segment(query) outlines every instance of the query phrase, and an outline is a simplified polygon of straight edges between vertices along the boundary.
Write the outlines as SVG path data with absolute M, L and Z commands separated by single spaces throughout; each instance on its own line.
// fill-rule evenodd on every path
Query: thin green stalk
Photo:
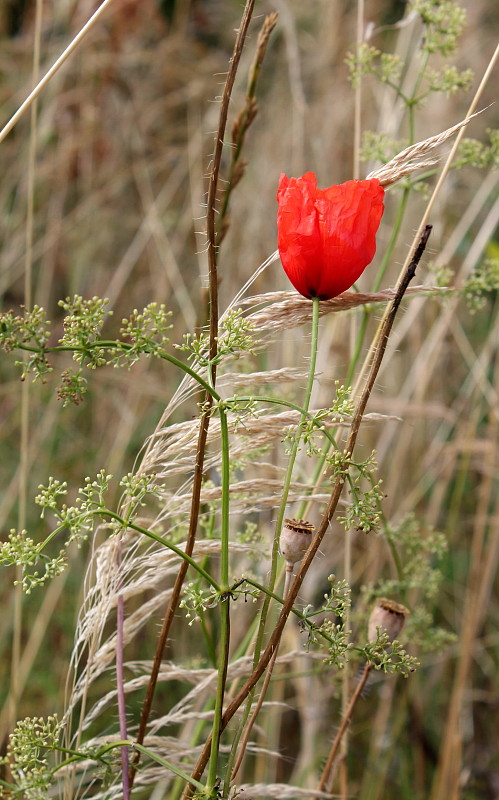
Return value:
M 96 512 L 100 516 L 112 519 L 119 523 L 124 529 L 129 528 L 155 541 L 171 550 L 192 567 L 218 592 L 222 592 L 221 587 L 201 565 L 194 559 L 177 546 L 150 530 L 126 520 L 111 510 L 103 508 L 99 508 Z M 64 522 L 52 531 L 46 538 L 37 548 L 35 553 L 35 557 L 39 556 L 50 542 L 60 533 L 68 528 L 68 523 Z
M 407 205 L 410 190 L 410 186 L 404 186 L 402 197 L 397 210 L 397 214 L 393 225 L 389 241 L 382 259 L 376 276 L 373 283 L 372 292 L 378 291 L 392 257 L 400 232 Z
M 221 404 L 219 410 L 221 430 L 221 493 L 221 581 L 222 591 L 228 590 L 229 586 L 229 506 L 230 472 L 229 467 L 230 463 L 229 440 L 227 417 L 225 409 Z
M 410 188 L 404 186 L 402 197 L 397 211 L 397 215 L 393 225 L 389 241 L 372 286 L 372 292 L 378 291 L 391 259 L 401 228 L 406 209 Z M 350 385 L 353 379 L 360 357 L 364 343 L 368 323 L 370 316 L 369 310 L 365 307 L 359 332 L 356 340 L 354 352 L 350 362 L 346 379 L 346 386 Z
M 315 375 L 318 345 L 319 311 L 319 298 L 312 298 L 313 308 L 309 372 L 302 411 L 300 420 L 290 453 L 282 491 L 281 500 L 277 516 L 272 553 L 272 557 L 268 589 L 273 592 L 277 571 L 277 562 L 280 531 L 283 523 L 291 482 L 293 470 L 300 444 L 304 427 L 308 414 Z M 257 662 L 270 601 L 267 594 L 262 610 L 261 619 L 261 625 L 257 641 L 255 656 Z
M 242 763 L 253 727 L 259 714 L 266 696 L 277 658 L 279 650 L 278 646 L 275 647 L 274 653 L 268 665 L 264 680 L 257 703 L 250 717 L 243 735 L 240 748 L 234 764 L 229 763 L 230 773 L 230 779 L 234 781 Z M 283 601 L 287 597 L 293 577 L 293 565 L 287 563 L 286 568 Z M 228 797 L 229 785 L 229 780 L 226 781 L 224 797 Z M 236 754 L 231 750 L 231 757 Z
M 97 340 L 97 341 L 89 343 L 84 347 L 65 345 L 59 345 L 43 348 L 30 346 L 22 343 L 17 344 L 17 348 L 25 352 L 40 353 L 42 352 L 47 354 L 61 352 L 65 352 L 84 353 L 88 350 L 104 348 L 105 349 L 119 349 L 128 351 L 133 349 L 133 345 L 117 340 Z M 162 352 L 156 351 L 154 354 L 158 357 L 169 362 L 190 376 L 218 402 L 221 402 L 221 397 L 215 390 L 212 384 L 204 379 L 193 369 L 179 359 L 163 351 Z
M 230 634 L 230 604 L 229 581 L 229 493 L 230 487 L 229 454 L 229 437 L 226 410 L 220 405 L 222 472 L 221 476 L 222 486 L 221 517 L 221 557 L 220 578 L 222 590 L 225 594 L 221 598 L 221 622 L 218 667 L 218 675 L 212 731 L 212 739 L 210 760 L 208 769 L 207 788 L 210 792 L 214 788 L 217 778 L 222 716 L 228 665 Z
M 131 522 L 126 523 L 124 519 L 117 514 L 108 509 L 102 509 L 97 513 L 104 517 L 108 517 L 137 532 L 142 534 L 155 541 L 167 547 L 175 553 L 192 567 L 219 593 L 222 591 L 219 585 L 206 570 L 205 570 L 189 555 L 172 543 L 150 530 Z
M 337 448 L 337 443 L 333 436 L 323 423 L 317 420 L 314 415 L 304 408 L 292 402 L 283 399 L 257 395 L 243 396 L 237 395 L 237 402 L 253 401 L 278 405 L 295 410 L 302 415 L 303 421 L 308 420 L 319 430 L 320 430 L 333 446 Z M 226 407 L 230 408 L 231 399 L 230 398 L 223 403 Z
M 318 345 L 319 313 L 319 298 L 312 298 L 313 307 L 309 371 L 303 406 L 301 410 L 300 420 L 289 457 L 276 523 L 271 558 L 270 576 L 265 593 L 265 597 L 260 614 L 260 619 L 255 644 L 253 663 L 254 667 L 259 663 L 265 629 L 273 591 L 275 587 L 277 572 L 279 539 L 290 489 L 293 470 L 300 444 L 304 427 L 308 414 L 314 382 Z M 231 768 L 235 758 L 240 739 L 249 717 L 254 695 L 254 689 L 252 689 L 248 697 L 243 715 L 233 740 L 229 762 L 228 776 L 230 776 Z
M 227 674 L 230 634 L 230 595 L 227 594 L 222 600 L 221 605 L 221 622 L 219 652 L 218 677 L 215 701 L 214 715 L 211 740 L 211 750 L 206 788 L 208 792 L 212 791 L 216 784 L 217 779 L 219 750 L 222 727 L 223 704 Z

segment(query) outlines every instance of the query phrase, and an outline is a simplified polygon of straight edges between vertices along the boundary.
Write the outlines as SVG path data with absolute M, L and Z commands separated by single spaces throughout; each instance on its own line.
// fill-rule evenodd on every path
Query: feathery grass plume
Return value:
M 483 110 L 473 114 L 437 135 L 433 136 L 409 146 L 396 155 L 391 161 L 369 173 L 368 178 L 377 178 L 383 186 L 390 186 L 408 175 L 421 169 L 426 169 L 438 163 L 438 158 L 426 159 L 427 154 L 443 144 L 456 133 L 471 122 L 470 121 L 482 114 Z

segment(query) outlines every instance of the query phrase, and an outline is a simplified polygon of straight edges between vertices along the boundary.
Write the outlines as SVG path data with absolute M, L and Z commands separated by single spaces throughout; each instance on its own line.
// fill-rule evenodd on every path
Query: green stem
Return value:
M 268 588 L 271 593 L 274 589 L 277 571 L 277 563 L 280 531 L 282 527 L 291 483 L 292 475 L 302 436 L 303 429 L 307 418 L 314 381 L 317 356 L 319 317 L 319 298 L 312 298 L 313 307 L 309 371 L 304 401 L 299 424 L 289 457 L 276 523 L 272 554 L 270 577 L 268 584 Z M 257 638 L 255 653 L 255 661 L 258 662 L 259 656 L 270 599 L 267 594 L 262 608 L 260 628 Z
M 110 349 L 117 349 L 130 351 L 134 346 L 119 340 L 99 340 L 83 347 L 60 345 L 44 348 L 31 346 L 19 343 L 17 346 L 20 350 L 33 353 L 45 353 L 47 354 L 61 352 L 85 353 L 86 351 L 98 348 Z M 217 401 L 220 402 L 221 397 L 215 390 L 210 382 L 205 381 L 197 372 L 179 359 L 163 351 L 156 350 L 149 355 L 154 355 L 172 364 L 191 377 Z
M 397 214 L 392 229 L 391 236 L 380 264 L 377 274 L 373 283 L 372 291 L 377 292 L 380 286 L 392 257 L 395 246 L 399 236 L 407 205 L 410 190 L 410 186 L 405 186 L 403 190 L 402 197 L 397 210 Z
M 373 283 L 372 291 L 376 292 L 380 286 L 387 269 L 389 263 L 392 257 L 401 228 L 406 209 L 410 188 L 404 187 L 402 197 L 397 211 L 397 215 L 392 229 L 391 236 L 376 276 Z M 358 334 L 356 339 L 354 352 L 350 361 L 348 371 L 345 382 L 345 386 L 350 386 L 359 362 L 363 347 L 370 315 L 369 309 L 365 308 L 363 312 L 363 316 Z M 328 451 L 328 446 L 326 445 L 324 454 L 319 460 L 314 472 L 313 485 L 315 486 L 319 478 L 323 471 Z M 299 516 L 304 516 L 306 505 L 305 500 L 299 510 Z
M 228 590 L 229 586 L 229 504 L 230 472 L 229 468 L 230 462 L 228 426 L 226 411 L 222 404 L 219 407 L 219 411 L 221 430 L 221 485 L 222 492 L 221 501 L 221 582 L 223 591 Z
M 228 665 L 230 634 L 230 605 L 229 582 L 229 518 L 230 462 L 228 425 L 225 408 L 221 405 L 219 409 L 221 426 L 222 484 L 221 517 L 221 555 L 220 578 L 222 589 L 226 594 L 221 603 L 221 625 L 218 664 L 218 677 L 212 731 L 212 741 L 210 759 L 208 768 L 207 789 L 211 792 L 215 785 L 217 778 L 222 716 Z
M 312 298 L 313 307 L 311 341 L 309 371 L 303 407 L 299 424 L 289 457 L 276 523 L 272 554 L 270 577 L 268 584 L 269 591 L 273 591 L 275 584 L 277 569 L 277 562 L 280 532 L 282 527 L 290 488 L 293 470 L 300 444 L 304 427 L 308 414 L 314 381 L 317 356 L 318 342 L 319 312 L 319 298 Z M 257 643 L 258 659 L 261 642 L 263 638 L 263 631 L 270 601 L 267 595 L 262 609 L 261 624 Z
M 299 449 L 306 420 L 308 416 L 312 391 L 314 382 L 318 345 L 319 311 L 319 298 L 312 298 L 313 307 L 309 371 L 301 417 L 289 457 L 276 524 L 272 555 L 271 576 L 268 584 L 270 591 L 274 588 L 277 569 L 277 559 L 280 534 L 284 518 L 291 482 L 293 470 Z
M 319 298 L 312 298 L 313 305 L 311 339 L 309 371 L 304 401 L 296 434 L 289 457 L 276 523 L 271 559 L 270 575 L 260 615 L 259 625 L 255 643 L 253 662 L 254 668 L 258 664 L 262 648 L 263 640 L 271 599 L 275 585 L 277 573 L 279 539 L 290 489 L 293 470 L 300 444 L 305 423 L 309 415 L 309 409 L 315 375 L 318 345 L 319 313 Z M 233 740 L 226 779 L 226 783 L 230 778 L 230 774 L 241 736 L 250 714 L 254 693 L 254 688 L 249 693 L 243 715 Z
M 144 535 L 170 549 L 191 566 L 218 592 L 221 594 L 222 590 L 218 583 L 189 555 L 172 543 L 150 530 L 129 521 L 128 523 L 121 517 L 108 509 L 99 509 L 98 514 L 103 517 L 107 517 L 116 521 L 122 525 Z

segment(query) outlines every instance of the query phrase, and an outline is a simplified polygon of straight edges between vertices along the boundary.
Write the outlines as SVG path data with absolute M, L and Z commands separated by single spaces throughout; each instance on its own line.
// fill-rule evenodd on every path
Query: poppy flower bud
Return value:
M 292 567 L 296 563 L 301 561 L 310 544 L 311 539 L 311 535 L 315 529 L 313 525 L 305 520 L 289 519 L 285 519 L 284 524 L 280 536 L 280 551 L 287 563 L 288 567 Z
M 390 642 L 398 637 L 405 623 L 406 616 L 410 613 L 409 610 L 400 604 L 388 599 L 380 598 L 377 602 L 371 613 L 368 624 L 368 638 L 370 642 L 377 642 L 377 628 L 383 629 L 387 632 Z
M 278 247 L 283 267 L 290 281 L 298 292 L 308 298 L 330 299 L 344 292 L 354 284 L 375 255 L 376 245 L 375 239 L 384 209 L 384 189 L 377 179 L 351 181 L 322 190 L 317 188 L 316 174 L 308 172 L 299 178 L 290 178 L 281 173 L 277 195 L 278 205 L 277 225 L 278 229 Z

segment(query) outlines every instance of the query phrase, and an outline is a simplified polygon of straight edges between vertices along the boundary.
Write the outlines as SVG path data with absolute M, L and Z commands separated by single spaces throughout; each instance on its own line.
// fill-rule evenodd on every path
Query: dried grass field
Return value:
M 1 570 L 0 661 L 1 797 L 25 799 L 324 798 L 371 800 L 497 800 L 499 793 L 498 727 L 499 602 L 496 577 L 499 554 L 499 198 L 497 105 L 499 10 L 491 0 L 356 1 L 322 0 L 4 0 L 0 6 L 0 296 L 0 470 Z M 319 187 L 380 179 L 385 205 L 374 259 L 347 293 L 313 301 L 293 290 L 278 260 L 275 199 L 281 172 L 296 177 L 314 171 Z M 294 561 L 280 533 L 286 527 L 307 543 Z M 432 226 L 427 242 L 414 257 L 426 225 Z

